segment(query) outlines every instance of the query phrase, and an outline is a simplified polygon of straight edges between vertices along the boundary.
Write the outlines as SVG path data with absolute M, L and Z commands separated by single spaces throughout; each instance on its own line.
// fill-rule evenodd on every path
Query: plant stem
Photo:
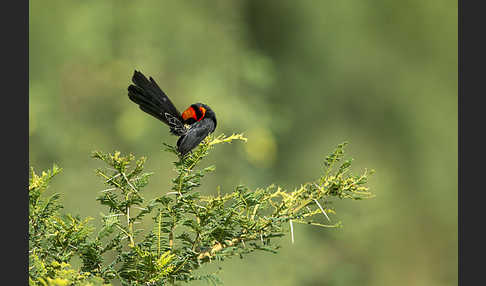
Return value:
M 130 222 L 130 206 L 128 206 L 126 207 L 126 211 L 127 225 L 130 242 L 129 246 L 132 247 L 136 246 L 135 245 L 134 243 L 133 232 L 133 224 L 134 223 Z M 127 193 L 125 198 L 127 202 L 128 200 L 129 193 Z

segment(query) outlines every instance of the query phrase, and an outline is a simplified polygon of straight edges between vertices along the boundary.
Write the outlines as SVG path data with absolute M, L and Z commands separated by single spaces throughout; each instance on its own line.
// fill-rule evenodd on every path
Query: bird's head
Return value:
M 182 113 L 182 117 L 184 121 L 184 123 L 190 125 L 205 118 L 212 119 L 216 126 L 216 118 L 215 114 L 210 107 L 204 104 L 200 103 L 196 103 L 194 104 L 193 104 Z

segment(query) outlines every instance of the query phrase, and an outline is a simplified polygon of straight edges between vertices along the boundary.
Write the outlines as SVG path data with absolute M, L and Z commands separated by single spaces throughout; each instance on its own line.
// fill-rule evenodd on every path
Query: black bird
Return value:
M 197 103 L 191 105 L 181 114 L 173 104 L 165 93 L 164 93 L 151 76 L 149 81 L 141 72 L 135 70 L 132 79 L 133 84 L 130 84 L 128 88 L 128 95 L 129 99 L 139 105 L 140 109 L 160 120 L 169 126 L 171 133 L 180 137 L 177 142 L 177 149 L 183 156 L 199 145 L 203 139 L 215 130 L 217 123 L 215 114 L 208 105 Z

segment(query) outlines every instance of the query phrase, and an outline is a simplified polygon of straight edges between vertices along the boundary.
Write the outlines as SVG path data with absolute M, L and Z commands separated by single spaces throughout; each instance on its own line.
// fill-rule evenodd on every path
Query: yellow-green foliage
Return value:
M 110 153 L 94 152 L 93 157 L 104 162 L 108 167 L 95 170 L 107 186 L 96 200 L 108 208 L 108 214 L 104 215 L 102 228 L 97 233 L 89 224 L 89 218 L 83 219 L 70 215 L 61 215 L 57 194 L 45 199 L 42 195 L 52 177 L 61 172 L 57 166 L 38 177 L 32 169 L 29 187 L 30 206 L 29 215 L 29 277 L 31 285 L 101 285 L 117 279 L 122 285 L 163 285 L 180 281 L 204 280 L 218 282 L 217 276 L 211 274 L 202 276 L 195 274 L 195 270 L 214 260 L 222 260 L 236 255 L 240 257 L 259 250 L 275 253 L 279 247 L 275 240 L 289 232 L 294 241 L 293 222 L 325 227 L 341 227 L 341 222 L 334 217 L 336 210 L 332 206 L 332 199 L 359 199 L 373 197 L 366 186 L 368 171 L 356 177 L 350 174 L 351 160 L 343 161 L 345 143 L 338 145 L 335 151 L 325 158 L 322 176 L 290 192 L 276 185 L 251 190 L 242 185 L 236 186 L 233 192 L 214 196 L 202 196 L 196 191 L 205 175 L 216 170 L 214 166 L 198 169 L 199 164 L 217 144 L 248 140 L 239 133 L 228 136 L 207 137 L 191 154 L 181 157 L 174 146 L 165 145 L 166 150 L 178 156 L 174 164 L 177 175 L 172 181 L 171 190 L 149 200 L 143 197 L 143 189 L 152 173 L 143 173 L 145 158 L 136 159 L 133 155 L 123 155 L 119 152 Z M 153 228 L 147 235 L 135 226 L 148 215 L 152 216 Z M 72 269 L 69 263 L 75 255 L 82 259 L 81 269 Z M 111 258 L 108 264 L 103 257 L 108 252 Z
M 46 199 L 41 196 L 48 186 L 50 180 L 62 170 L 55 165 L 52 169 L 42 173 L 40 176 L 35 173 L 33 167 L 31 170 L 31 176 L 29 182 L 29 285 L 58 286 L 76 285 L 89 286 L 107 285 L 102 278 L 93 276 L 88 272 L 83 272 L 78 270 L 72 269 L 69 263 L 68 263 L 73 256 L 82 246 L 93 229 L 87 225 L 89 218 L 81 220 L 70 215 L 62 215 L 57 211 L 62 207 L 58 202 L 59 195 L 55 194 Z

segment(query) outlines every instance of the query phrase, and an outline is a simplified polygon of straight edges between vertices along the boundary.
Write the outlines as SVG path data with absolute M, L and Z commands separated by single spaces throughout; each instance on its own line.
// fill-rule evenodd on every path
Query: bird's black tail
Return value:
M 183 122 L 182 116 L 164 92 L 163 92 L 151 76 L 149 81 L 141 72 L 135 71 L 131 81 L 135 83 L 128 86 L 128 97 L 134 102 L 139 105 L 140 109 L 160 120 L 172 128 L 174 124 L 173 119 L 170 123 L 168 118 L 179 120 L 179 122 Z

